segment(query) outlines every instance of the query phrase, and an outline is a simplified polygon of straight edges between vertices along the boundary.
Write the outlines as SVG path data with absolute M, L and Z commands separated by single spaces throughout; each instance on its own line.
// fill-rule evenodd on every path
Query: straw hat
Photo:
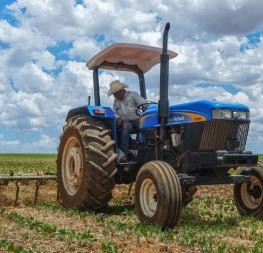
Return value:
M 117 92 L 128 87 L 126 84 L 122 83 L 118 80 L 116 80 L 110 83 L 110 88 L 107 93 L 108 97 Z

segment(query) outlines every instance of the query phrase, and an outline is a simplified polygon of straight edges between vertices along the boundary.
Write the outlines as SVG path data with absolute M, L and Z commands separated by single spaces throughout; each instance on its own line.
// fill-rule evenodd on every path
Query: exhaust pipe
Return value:
M 170 23 L 166 23 L 165 28 L 163 32 L 163 44 L 162 53 L 160 57 L 160 94 L 158 112 L 158 121 L 160 125 L 160 135 L 161 153 L 161 157 L 162 157 L 164 149 L 166 136 L 166 126 L 168 115 L 168 109 L 169 105 L 168 96 L 168 92 L 169 70 L 169 56 L 167 52 L 168 42 L 168 34 L 170 27 Z

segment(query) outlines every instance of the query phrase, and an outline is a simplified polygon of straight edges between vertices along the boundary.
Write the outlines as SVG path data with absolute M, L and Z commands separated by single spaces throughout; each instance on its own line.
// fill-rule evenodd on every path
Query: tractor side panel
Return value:
M 168 123 L 166 124 L 170 126 L 175 125 L 193 123 L 209 121 L 212 120 L 212 111 L 216 109 L 226 110 L 249 111 L 249 107 L 239 104 L 233 104 L 221 103 L 216 101 L 200 100 L 201 101 L 196 101 L 185 103 L 173 105 L 169 105 Z M 158 105 L 150 105 L 141 117 L 140 120 L 140 128 L 144 129 L 145 128 L 151 128 L 155 127 L 155 128 L 160 126 L 158 120 Z
M 189 111 L 173 111 L 169 110 L 168 122 L 167 125 L 169 126 L 183 124 L 201 122 L 209 120 L 205 115 L 200 113 Z M 156 112 L 147 113 L 143 115 L 140 119 L 140 128 L 144 129 L 145 128 L 155 128 L 161 126 L 158 122 L 157 110 Z

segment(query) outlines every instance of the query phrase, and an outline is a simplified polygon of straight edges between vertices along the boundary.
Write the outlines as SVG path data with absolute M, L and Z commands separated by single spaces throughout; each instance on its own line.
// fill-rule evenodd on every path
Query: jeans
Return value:
M 117 127 L 117 131 L 118 147 L 125 153 L 123 154 L 127 155 L 129 149 L 130 135 L 131 131 L 136 129 L 138 124 L 138 120 L 134 120 L 132 121 L 123 121 L 122 120 L 121 125 L 118 129 Z

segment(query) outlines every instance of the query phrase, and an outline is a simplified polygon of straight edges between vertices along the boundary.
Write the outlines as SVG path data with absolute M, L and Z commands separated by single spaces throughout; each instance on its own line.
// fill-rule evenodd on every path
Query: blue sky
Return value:
M 263 138 L 263 93 L 262 89 L 263 73 L 263 47 L 262 42 L 263 18 L 261 12 L 263 4 L 257 1 L 246 1 L 214 0 L 192 1 L 182 1 L 156 0 L 151 2 L 130 0 L 124 1 L 116 0 L 108 1 L 38 0 L 40 1 L 24 0 L 13 1 L 1 0 L 0 5 L 0 68 L 0 152 L 56 152 L 60 133 L 68 110 L 72 108 L 86 104 L 88 96 L 92 95 L 92 73 L 86 69 L 85 63 L 95 53 L 114 42 L 129 42 L 160 46 L 162 28 L 168 20 L 171 24 L 169 47 L 180 54 L 170 65 L 170 102 L 177 103 L 201 99 L 214 99 L 224 102 L 244 103 L 251 108 L 251 125 L 247 148 L 259 153 L 263 153 L 261 142 Z M 124 80 L 132 87 L 137 87 L 135 77 L 107 71 L 101 73 L 101 91 L 103 104 L 112 105 L 112 98 L 108 99 L 106 95 L 109 82 L 117 78 Z M 159 66 L 146 73 L 146 82 L 148 97 L 155 101 L 158 94 Z

